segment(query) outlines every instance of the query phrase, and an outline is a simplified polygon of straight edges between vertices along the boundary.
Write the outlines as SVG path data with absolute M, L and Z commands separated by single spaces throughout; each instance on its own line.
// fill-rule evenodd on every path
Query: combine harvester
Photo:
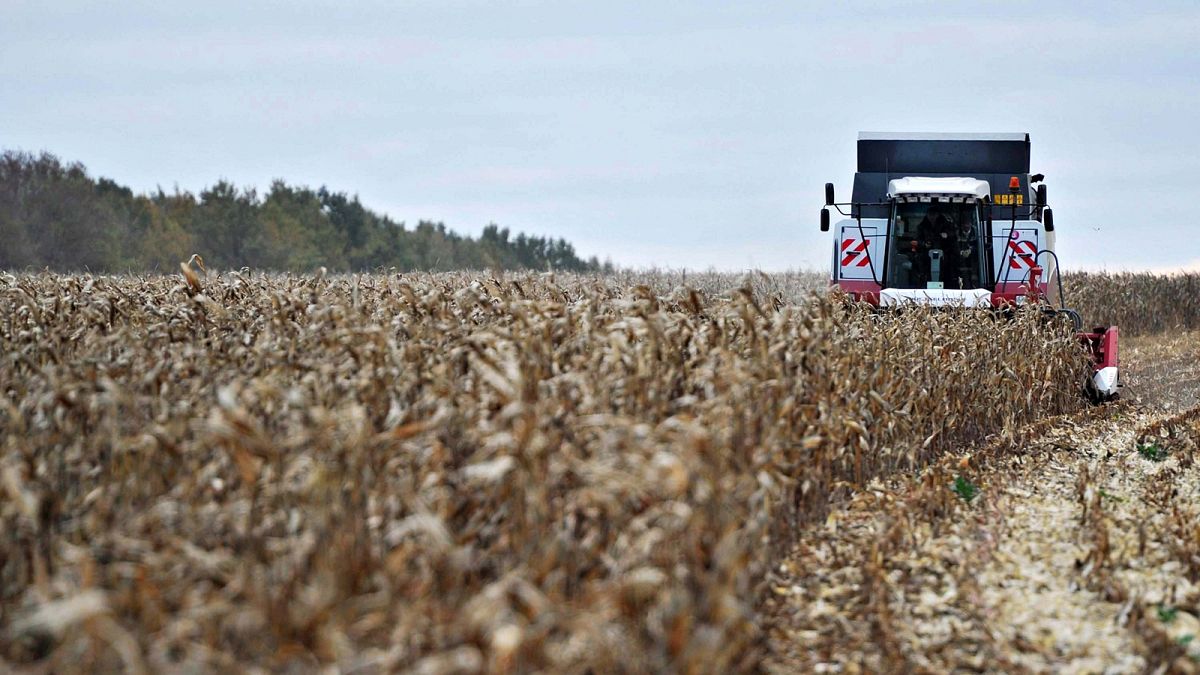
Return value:
M 1030 175 L 1030 140 L 1028 134 L 965 134 L 861 133 L 851 203 L 836 203 L 833 183 L 826 183 L 826 207 L 821 212 L 821 231 L 830 231 L 830 206 L 847 218 L 836 223 L 830 282 L 856 299 L 883 308 L 911 303 L 934 306 L 1003 308 L 1031 304 L 1041 305 L 1047 312 L 1071 317 L 1080 338 L 1092 353 L 1094 373 L 1088 385 L 1089 394 L 1097 401 L 1113 400 L 1118 394 L 1118 331 L 1116 326 L 1098 327 L 1087 333 L 1076 311 L 1051 307 L 1047 294 L 1049 277 L 1055 276 L 1062 299 L 1052 210 L 1047 206 L 1047 190 L 1042 173 Z

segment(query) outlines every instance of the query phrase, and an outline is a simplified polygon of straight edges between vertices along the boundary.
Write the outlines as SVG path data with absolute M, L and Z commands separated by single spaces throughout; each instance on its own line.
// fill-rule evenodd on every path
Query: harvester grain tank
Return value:
M 1050 313 L 1070 316 L 1093 357 L 1093 374 L 1088 386 L 1094 397 L 1103 400 L 1114 398 L 1118 391 L 1118 328 L 1104 325 L 1085 332 L 1075 311 L 1049 306 L 1049 281 L 1055 278 L 1062 299 L 1053 215 L 1043 174 L 1030 174 L 1030 138 L 1026 133 L 977 134 L 861 133 L 851 202 L 837 203 L 833 183 L 826 183 L 826 207 L 821 212 L 821 231 L 834 231 L 830 282 L 858 300 L 882 307 L 916 304 L 944 307 L 1009 307 L 1035 303 Z M 845 218 L 830 225 L 830 207 Z

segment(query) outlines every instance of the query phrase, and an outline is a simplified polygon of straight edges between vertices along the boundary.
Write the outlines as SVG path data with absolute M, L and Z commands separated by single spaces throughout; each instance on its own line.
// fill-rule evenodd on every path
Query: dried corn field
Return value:
M 887 568 L 927 532 L 942 533 L 977 515 L 945 486 L 958 474 L 1009 471 L 1005 462 L 1039 437 L 1107 414 L 1087 409 L 1078 391 L 1086 359 L 1068 330 L 1028 314 L 1007 320 L 976 312 L 879 315 L 807 291 L 820 281 L 813 276 L 626 275 L 614 277 L 474 274 L 323 276 L 209 274 L 188 266 L 186 276 L 0 275 L 0 655 L 5 666 L 34 672 L 270 669 L 370 672 L 703 672 L 922 664 L 898 632 L 890 599 L 905 592 Z M 889 518 L 886 533 L 843 526 L 869 502 L 871 516 Z
M 1180 329 L 1200 330 L 1200 273 L 1157 275 L 1146 273 L 1103 273 L 1069 272 L 1062 275 L 1067 305 L 1078 310 L 1088 325 L 1119 324 L 1124 335 L 1145 335 Z
M 1200 329 L 1200 274 L 1184 273 L 1165 275 L 1146 273 L 1105 273 L 1066 271 L 1061 280 L 1067 307 L 1078 310 L 1086 326 L 1119 325 L 1124 336 L 1156 335 L 1164 332 Z M 744 287 L 750 287 L 757 293 L 773 296 L 792 304 L 804 302 L 814 292 L 829 287 L 828 273 L 808 271 L 766 274 L 758 272 L 740 275 L 707 272 L 657 271 L 651 273 L 621 271 L 608 277 L 615 283 L 626 286 L 645 285 L 662 295 L 680 286 L 693 288 L 713 296 L 724 295 Z M 1050 296 L 1057 307 L 1060 303 L 1057 278 L 1049 279 Z

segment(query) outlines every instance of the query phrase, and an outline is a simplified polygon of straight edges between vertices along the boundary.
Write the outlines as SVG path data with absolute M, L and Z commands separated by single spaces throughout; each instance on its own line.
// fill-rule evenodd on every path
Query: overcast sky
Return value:
M 627 265 L 731 269 L 827 268 L 830 239 L 817 228 L 826 180 L 849 197 L 858 131 L 1029 131 L 1033 141 L 1033 170 L 1046 173 L 1063 262 L 1068 268 L 1161 269 L 1200 266 L 1200 121 L 1200 2 L 731 2 L 442 0 L 413 2 L 35 2 L 0 0 L 0 147 L 48 151 L 142 191 L 163 187 L 197 191 L 221 178 L 265 189 L 273 178 L 357 193 L 367 206 L 409 223 L 430 218 L 472 235 L 489 222 L 532 233 L 566 237 L 580 252 Z

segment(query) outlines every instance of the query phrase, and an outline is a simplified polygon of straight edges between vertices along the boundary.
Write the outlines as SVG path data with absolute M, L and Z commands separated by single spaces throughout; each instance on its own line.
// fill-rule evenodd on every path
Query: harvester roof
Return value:
M 969 196 L 982 199 L 990 195 L 990 187 L 987 181 L 966 177 L 905 177 L 897 179 L 890 180 L 888 184 L 888 196 L 893 197 L 916 194 L 921 195 L 944 195 Z
M 857 140 L 864 141 L 990 141 L 1029 142 L 1029 137 L 1027 133 L 941 133 L 919 132 L 860 132 Z

